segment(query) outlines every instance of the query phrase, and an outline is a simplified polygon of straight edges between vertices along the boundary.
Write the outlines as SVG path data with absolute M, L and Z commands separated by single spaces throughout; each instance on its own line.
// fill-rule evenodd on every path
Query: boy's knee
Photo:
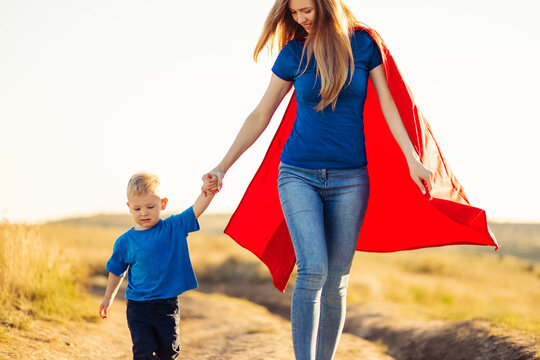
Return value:
M 180 352 L 180 340 L 177 331 L 173 331 L 165 336 L 165 337 L 160 344 L 157 354 L 160 360 L 178 359 Z

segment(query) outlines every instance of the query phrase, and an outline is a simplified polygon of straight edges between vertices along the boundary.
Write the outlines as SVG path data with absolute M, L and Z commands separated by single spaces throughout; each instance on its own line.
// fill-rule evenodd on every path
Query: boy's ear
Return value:
M 126 204 L 131 211 L 130 203 L 128 201 Z
M 168 202 L 168 198 L 165 197 L 161 199 L 161 210 L 165 210 L 166 206 Z

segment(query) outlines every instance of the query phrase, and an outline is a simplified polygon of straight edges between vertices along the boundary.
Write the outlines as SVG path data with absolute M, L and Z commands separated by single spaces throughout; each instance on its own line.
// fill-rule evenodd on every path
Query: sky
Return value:
M 257 64 L 252 60 L 253 50 L 273 0 L 144 1 L 134 0 L 0 0 L 0 135 L 0 217 L 11 221 L 40 222 L 58 218 L 127 212 L 125 188 L 130 175 L 142 169 L 159 175 L 171 209 L 180 211 L 191 205 L 200 191 L 202 175 L 217 165 L 228 149 L 247 115 L 254 109 L 269 83 L 274 56 L 262 53 Z M 536 0 L 457 0 L 450 2 L 427 0 L 383 0 L 374 2 L 351 0 L 347 3 L 358 19 L 376 29 L 387 43 L 424 116 L 428 119 L 438 143 L 473 205 L 485 209 L 490 220 L 540 222 L 540 68 L 540 2 Z M 223 189 L 209 207 L 209 212 L 233 212 L 260 163 L 284 111 L 285 99 L 264 134 L 232 167 L 225 177 Z

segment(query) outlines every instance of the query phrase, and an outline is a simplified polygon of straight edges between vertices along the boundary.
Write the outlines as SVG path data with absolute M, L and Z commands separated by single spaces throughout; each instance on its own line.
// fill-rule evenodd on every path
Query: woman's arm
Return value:
M 272 74 L 270 82 L 266 91 L 257 107 L 253 111 L 246 119 L 236 138 L 228 151 L 217 167 L 212 170 L 203 177 L 205 181 L 205 176 L 209 174 L 213 177 L 217 177 L 217 187 L 215 190 L 220 191 L 222 184 L 222 180 L 225 174 L 232 165 L 257 139 L 268 125 L 272 115 L 284 97 L 290 89 L 292 84 Z
M 406 157 L 410 172 L 411 177 L 421 190 L 424 195 L 426 191 L 430 192 L 432 188 L 432 172 L 420 162 L 419 156 L 411 142 L 400 116 L 397 108 L 390 92 L 382 64 L 370 71 L 369 74 L 379 99 L 382 111 L 392 134 Z

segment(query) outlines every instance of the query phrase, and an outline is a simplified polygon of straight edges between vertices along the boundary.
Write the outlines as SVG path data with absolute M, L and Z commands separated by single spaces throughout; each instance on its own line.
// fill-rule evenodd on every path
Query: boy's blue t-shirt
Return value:
M 126 294 L 128 300 L 143 301 L 175 297 L 188 290 L 193 289 L 198 286 L 190 260 L 187 243 L 187 233 L 199 230 L 199 225 L 191 207 L 180 214 L 171 216 L 164 220 L 160 220 L 155 226 L 149 229 L 139 231 L 132 228 L 118 238 L 114 246 L 113 253 L 106 266 L 107 271 L 123 277 L 127 269 L 128 277 L 128 284 Z
M 335 110 L 329 106 L 321 111 L 317 111 L 313 108 L 320 102 L 320 93 L 321 87 L 320 78 L 316 74 L 316 65 L 315 56 L 311 57 L 309 65 L 306 71 L 307 55 L 305 54 L 300 65 L 300 60 L 302 56 L 303 42 L 297 39 L 288 42 L 281 50 L 272 69 L 273 73 L 284 80 L 293 82 L 295 87 L 297 106 L 297 114 L 292 131 L 283 149 L 280 161 L 293 166 L 316 169 L 339 169 L 363 167 L 367 164 L 363 120 L 363 112 L 369 75 L 369 71 L 382 63 L 381 53 L 378 46 L 367 32 L 358 30 L 350 38 L 355 67 L 352 79 L 349 85 L 350 75 L 338 97 Z

